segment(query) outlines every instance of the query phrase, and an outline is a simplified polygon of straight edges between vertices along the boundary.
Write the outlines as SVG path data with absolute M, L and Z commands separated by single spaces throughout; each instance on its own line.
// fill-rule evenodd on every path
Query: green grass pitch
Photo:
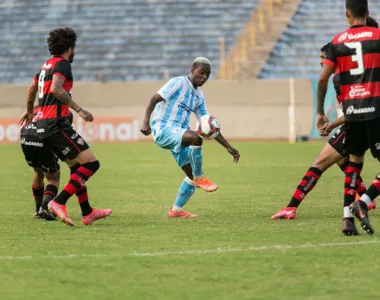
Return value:
M 380 222 L 376 212 L 369 212 L 376 232 L 374 236 L 346 237 L 341 233 L 343 174 L 336 166 L 323 175 L 319 183 L 300 207 L 296 220 L 272 221 L 268 218 L 288 202 L 294 189 L 314 158 L 322 147 L 323 143 L 310 143 L 291 145 L 283 143 L 232 143 L 241 152 L 241 162 L 236 165 L 232 163 L 232 157 L 216 143 L 206 142 L 204 146 L 204 173 L 219 184 L 219 190 L 211 195 L 198 189 L 185 209 L 200 216 L 196 219 L 167 219 L 167 213 L 176 195 L 179 186 L 184 177 L 169 153 L 150 143 L 132 144 L 99 144 L 91 146 L 102 164 L 98 174 L 88 182 L 90 201 L 95 208 L 113 208 L 112 216 L 89 227 L 81 224 L 79 207 L 75 198 L 70 198 L 68 212 L 77 224 L 72 229 L 58 222 L 49 223 L 32 219 L 34 204 L 31 194 L 31 171 L 24 161 L 20 147 L 16 145 L 1 145 L 0 232 L 0 299 L 201 299 L 379 299 L 378 278 L 380 274 L 380 230 Z M 380 169 L 380 165 L 368 155 L 363 174 L 366 184 L 370 183 Z M 61 187 L 68 181 L 67 168 L 63 166 Z

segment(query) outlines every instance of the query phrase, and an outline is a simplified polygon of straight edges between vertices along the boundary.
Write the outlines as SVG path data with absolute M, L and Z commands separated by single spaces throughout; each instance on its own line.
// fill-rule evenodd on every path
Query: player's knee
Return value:
M 312 167 L 316 168 L 323 172 L 327 170 L 331 165 L 328 161 L 329 160 L 327 160 L 323 158 L 318 158 L 320 159 L 315 160 L 312 165 Z
M 97 159 L 96 161 L 83 164 L 82 166 L 91 171 L 94 173 L 98 171 L 100 167 L 100 163 Z
M 53 173 L 47 172 L 46 174 L 46 178 L 48 182 L 48 184 L 55 185 L 53 186 L 58 186 L 60 181 L 60 172 L 59 170 Z
M 70 167 L 70 172 L 71 174 L 75 173 L 75 172 L 81 165 L 78 163 L 75 164 Z
M 203 140 L 197 135 L 195 135 L 193 139 L 193 144 L 191 145 L 196 146 L 202 146 L 203 142 Z
M 42 169 L 34 169 L 34 171 L 35 177 L 41 180 L 43 180 L 45 176 L 44 177 L 44 173 Z

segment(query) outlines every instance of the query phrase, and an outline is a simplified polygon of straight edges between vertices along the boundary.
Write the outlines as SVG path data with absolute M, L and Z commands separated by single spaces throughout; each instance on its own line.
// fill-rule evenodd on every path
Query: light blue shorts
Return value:
M 155 143 L 160 147 L 164 149 L 170 150 L 173 156 L 177 163 L 181 167 L 191 162 L 188 156 L 189 146 L 182 146 L 182 138 L 187 129 L 176 127 L 170 128 L 165 128 L 155 140 Z

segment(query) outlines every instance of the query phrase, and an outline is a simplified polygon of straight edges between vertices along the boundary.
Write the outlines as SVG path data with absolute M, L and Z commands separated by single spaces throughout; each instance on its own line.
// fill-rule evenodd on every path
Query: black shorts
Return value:
M 26 137 L 21 137 L 21 147 L 25 157 L 25 159 L 30 167 L 41 168 L 44 172 L 48 172 L 53 173 L 59 170 L 60 166 L 58 162 L 58 159 L 51 148 L 40 140 L 37 136 L 28 136 Z
M 379 118 L 368 121 L 358 122 L 352 122 L 346 123 L 346 135 L 345 148 L 348 154 L 359 156 L 364 155 L 369 148 L 374 158 L 380 158 L 380 118 Z
M 342 125 L 336 129 L 334 133 L 330 138 L 328 141 L 328 142 L 338 153 L 344 157 L 346 157 L 348 154 L 345 148 L 346 130 L 345 125 Z
M 88 145 L 85 141 L 75 130 L 71 128 L 65 128 L 58 131 L 48 136 L 43 138 L 42 141 L 50 146 L 56 154 L 61 160 L 69 159 L 73 159 L 77 157 L 79 153 L 89 149 Z

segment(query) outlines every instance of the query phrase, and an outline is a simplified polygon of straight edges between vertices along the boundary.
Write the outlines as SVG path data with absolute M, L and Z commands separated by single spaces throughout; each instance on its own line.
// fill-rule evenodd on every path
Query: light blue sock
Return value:
M 195 188 L 192 182 L 192 180 L 187 177 L 186 177 L 182 183 L 179 190 L 177 197 L 175 201 L 172 209 L 175 211 L 181 211 L 183 207 L 188 201 L 195 191 Z
M 189 157 L 194 177 L 198 178 L 202 176 L 202 146 L 190 146 L 189 149 Z

